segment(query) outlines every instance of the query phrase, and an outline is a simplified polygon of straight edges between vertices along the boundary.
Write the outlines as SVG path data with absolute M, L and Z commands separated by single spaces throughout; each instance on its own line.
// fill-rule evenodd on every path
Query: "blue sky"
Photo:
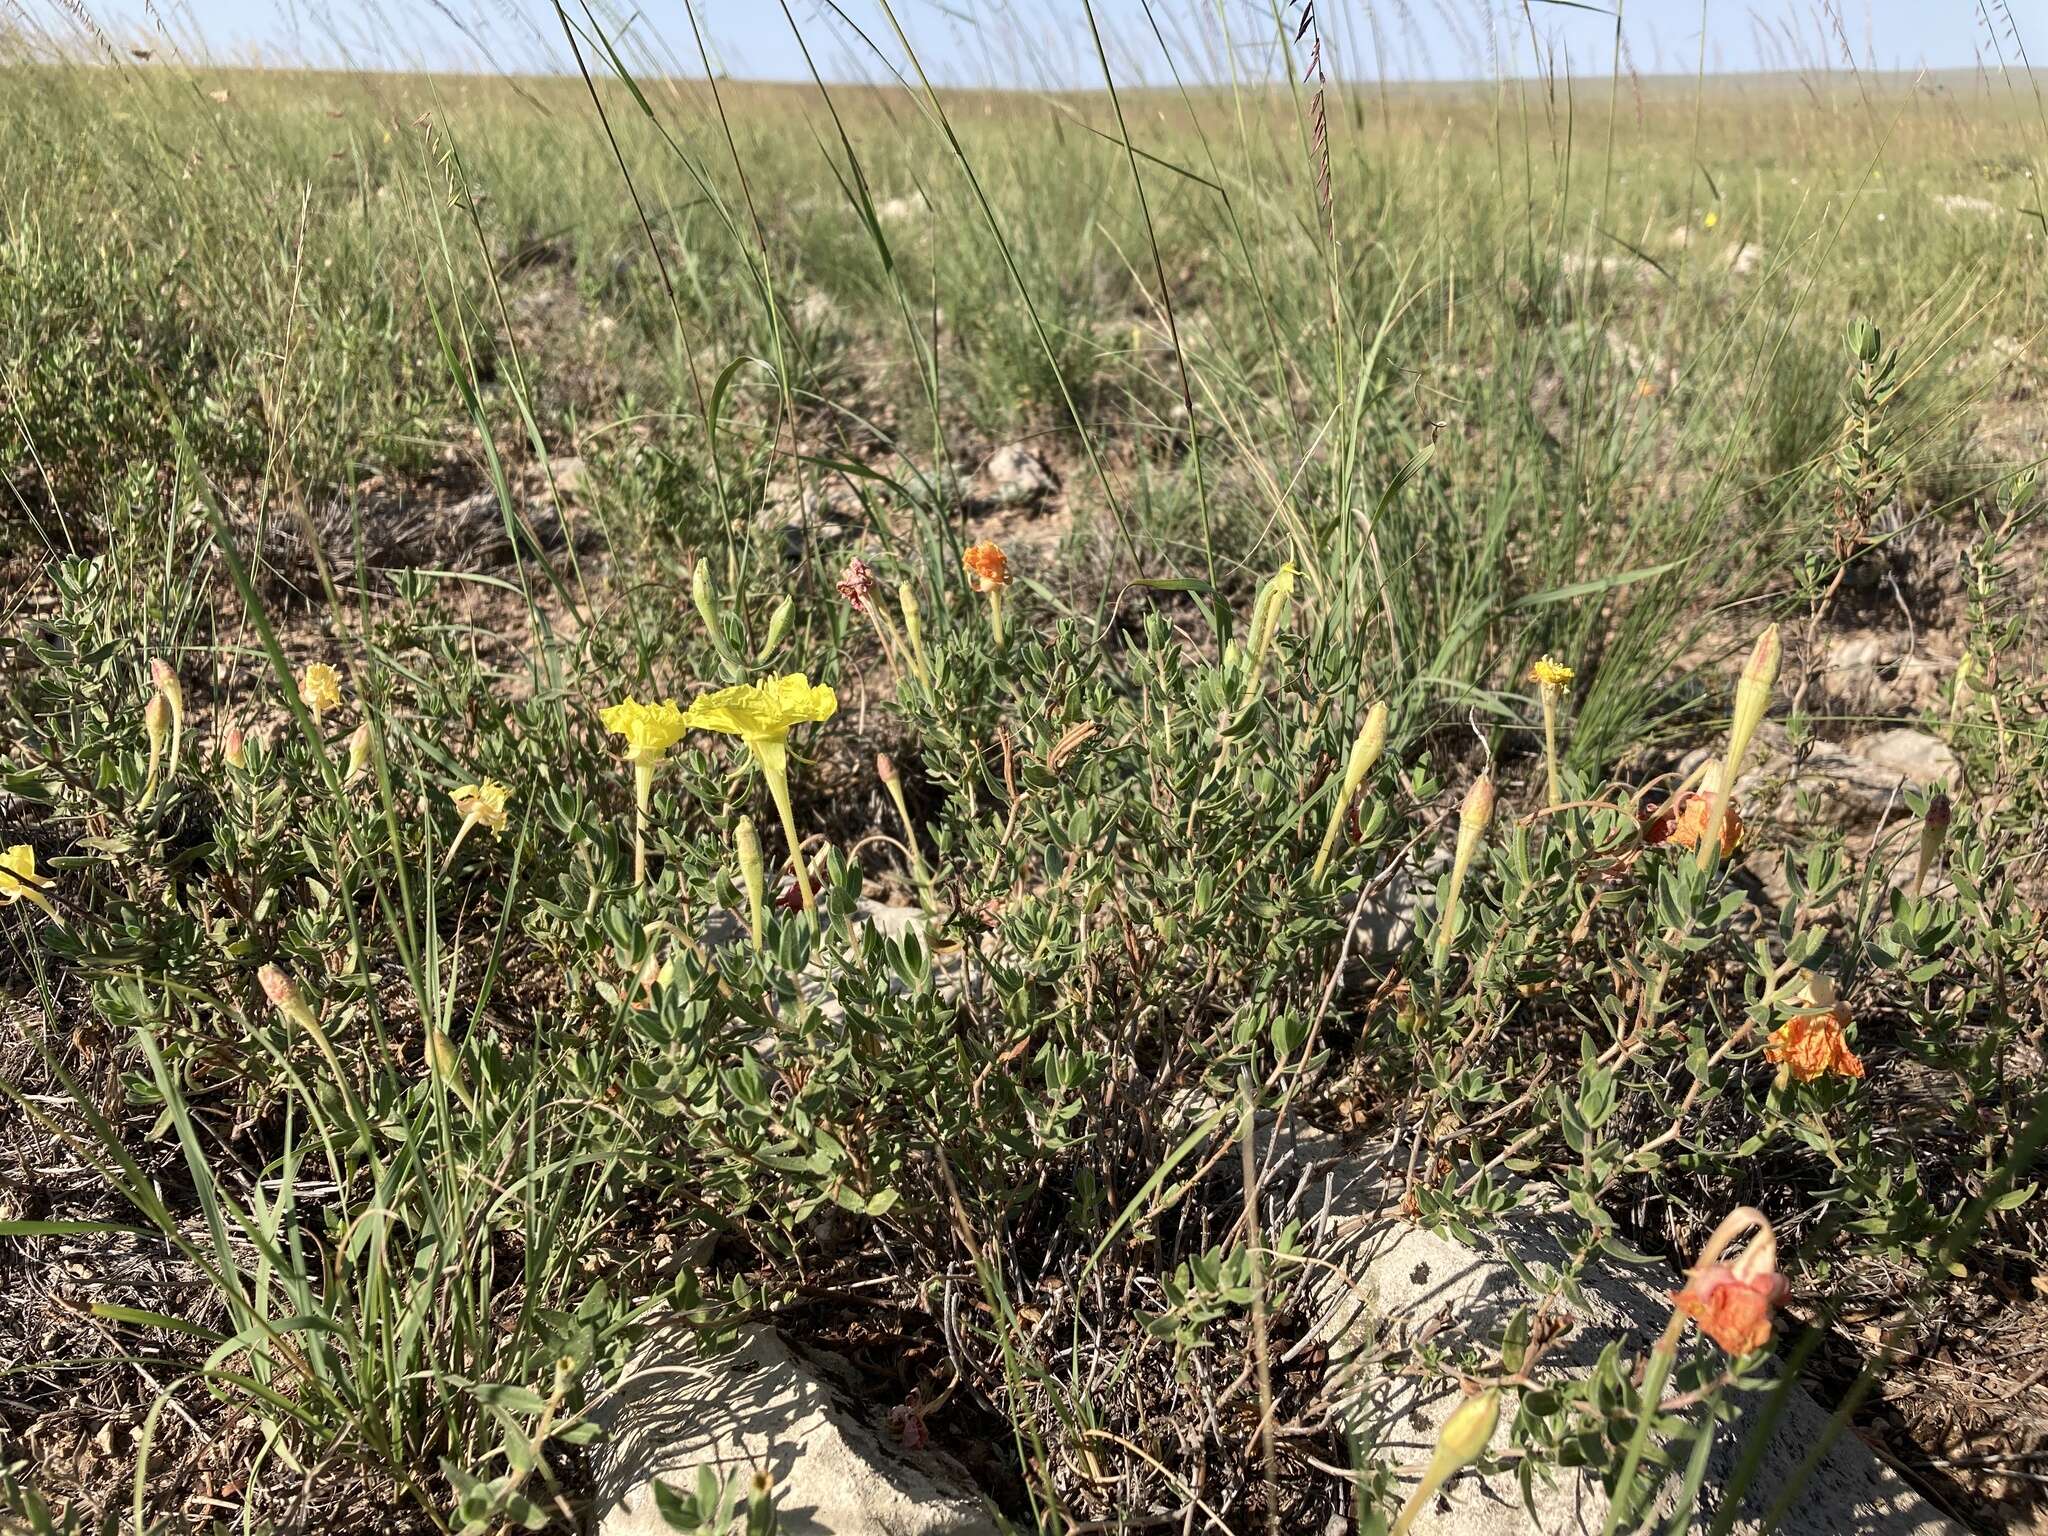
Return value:
M 167 28 L 182 45 L 220 59 L 525 70 L 560 69 L 568 58 L 551 0 L 81 0 L 107 34 L 125 44 Z M 1795 67 L 1844 67 L 1845 48 L 1861 67 L 1891 69 L 1997 67 L 2000 48 L 1977 0 L 1704 0 L 1623 0 L 1627 53 L 1638 72 L 1690 74 L 1699 61 L 1703 11 L 1709 72 Z M 1531 73 L 1540 55 L 1582 77 L 1607 73 L 1612 47 L 1613 15 L 1547 0 L 1431 0 L 1318 0 L 1321 24 L 1340 73 L 1356 78 L 1437 79 Z M 895 17 L 939 83 L 1038 88 L 1099 85 L 1101 76 L 1088 25 L 1088 0 L 892 0 Z M 805 79 L 798 30 L 829 80 L 887 79 L 882 56 L 900 67 L 904 56 L 881 0 L 789 0 L 787 17 L 781 0 L 697 0 L 697 15 L 715 66 L 736 77 Z M 1274 57 L 1273 0 L 1091 0 L 1119 81 L 1161 82 L 1166 72 L 1155 22 L 1183 73 L 1219 79 L 1234 59 L 1247 75 L 1270 74 Z M 679 73 L 702 68 L 683 0 L 591 0 L 597 15 L 624 30 Z M 62 0 L 25 0 L 30 14 L 59 31 L 69 26 Z M 2048 25 L 2027 41 L 2048 53 Z M 1226 18 L 1234 48 L 1226 49 L 1218 14 Z M 1999 35 L 2007 62 L 2016 64 L 2009 38 Z M 1299 0 L 1277 0 L 1290 16 Z

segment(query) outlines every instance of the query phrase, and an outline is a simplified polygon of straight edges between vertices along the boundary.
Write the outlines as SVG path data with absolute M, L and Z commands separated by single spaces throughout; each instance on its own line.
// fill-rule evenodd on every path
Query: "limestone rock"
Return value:
M 1861 832 L 1904 812 L 1903 788 L 1909 784 L 1928 784 L 1951 777 L 1957 768 L 1955 757 L 1941 741 L 1925 733 L 1904 728 L 1870 733 L 1845 746 L 1815 739 L 1795 753 L 1782 726 L 1768 721 L 1759 729 L 1737 789 L 1737 805 L 1750 822 L 1774 822 L 1789 830 L 1810 830 L 1817 824 Z M 1702 747 L 1683 760 L 1681 770 L 1689 773 L 1711 750 Z
M 992 454 L 982 470 L 994 499 L 1003 504 L 1012 505 L 1038 501 L 1056 491 L 1059 484 L 1056 476 L 1037 453 L 1021 444 L 1012 443 L 1000 447 Z
M 1954 754 L 1944 742 L 1925 732 L 1903 728 L 1894 728 L 1857 737 L 1850 745 L 1851 753 L 1885 773 L 1923 785 L 1953 782 L 1959 766 Z
M 1496 1249 L 1487 1253 L 1413 1225 L 1390 1211 L 1405 1161 L 1386 1146 L 1354 1154 L 1334 1137 L 1290 1128 L 1280 1139 L 1279 1187 L 1319 1176 L 1324 1190 L 1317 1224 L 1333 1240 L 1322 1251 L 1342 1273 L 1319 1283 L 1320 1334 L 1332 1343 L 1333 1370 L 1346 1371 L 1348 1357 L 1360 1361 L 1351 1418 L 1362 1443 L 1412 1476 L 1426 1463 L 1445 1418 L 1461 1399 L 1456 1385 L 1401 1369 L 1412 1361 L 1387 1356 L 1388 1342 L 1421 1340 L 1454 1354 L 1467 1340 L 1482 1349 L 1495 1345 L 1512 1312 L 1533 1302 L 1514 1266 L 1540 1277 L 1565 1267 L 1568 1252 L 1558 1235 L 1577 1221 L 1552 1190 L 1529 1185 L 1521 1205 L 1484 1234 Z M 1866 1536 L 1962 1536 L 1962 1532 L 1846 1431 L 1835 1440 L 1799 1493 L 1779 1530 Z M 1565 1468 L 1535 1480 L 1533 1522 L 1512 1468 L 1455 1481 L 1414 1526 L 1418 1536 L 1500 1536 L 1539 1530 L 1546 1536 L 1589 1536 L 1602 1528 L 1608 1505 L 1597 1474 Z M 1576 1373 L 1587 1369 L 1612 1341 L 1633 1354 L 1645 1353 L 1669 1316 L 1668 1292 L 1680 1282 L 1662 1268 L 1594 1271 L 1585 1277 L 1569 1335 L 1545 1354 L 1546 1362 Z M 1828 1415 L 1802 1388 L 1791 1388 L 1732 1528 L 1743 1536 L 1763 1531 L 1762 1516 L 1823 1434 Z M 1760 1394 L 1717 1437 L 1695 1520 L 1718 1510 L 1764 1407 Z M 1507 1448 L 1511 1414 L 1504 1414 L 1494 1449 Z M 1374 1344 L 1372 1363 L 1357 1347 Z
M 773 1478 L 779 1529 L 786 1536 L 995 1536 L 999 1528 L 956 1465 L 932 1450 L 907 1451 L 893 1439 L 879 1413 L 855 1399 L 830 1357 L 799 1355 L 768 1328 L 746 1329 L 736 1353 L 705 1357 L 691 1333 L 679 1328 L 655 1332 L 618 1388 L 592 1412 L 607 1436 L 593 1456 L 595 1527 L 600 1536 L 670 1536 L 670 1529 L 654 1505 L 653 1483 L 658 1479 L 684 1493 L 694 1489 L 700 1467 L 709 1467 L 722 1478 L 766 1470 Z

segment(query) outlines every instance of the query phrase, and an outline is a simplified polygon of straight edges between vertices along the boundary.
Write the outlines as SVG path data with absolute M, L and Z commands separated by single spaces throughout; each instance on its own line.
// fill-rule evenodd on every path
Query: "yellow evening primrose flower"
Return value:
M 340 677 L 335 668 L 325 663 L 313 663 L 304 668 L 299 681 L 299 695 L 302 702 L 313 712 L 316 722 L 327 711 L 337 708 L 341 702 Z
M 1567 687 L 1573 682 L 1575 675 L 1573 669 L 1558 662 L 1546 654 L 1533 665 L 1528 676 L 1530 681 L 1546 689 L 1561 689 Z
M 827 721 L 837 710 L 837 697 L 830 685 L 812 685 L 804 673 L 794 673 L 752 684 L 726 688 L 696 699 L 687 714 L 691 727 L 741 737 L 762 768 L 783 825 L 805 910 L 812 910 L 814 902 L 789 795 L 787 772 L 787 735 L 795 724 Z
M 40 888 L 51 882 L 36 873 L 34 848 L 26 843 L 13 845 L 0 854 L 0 904 L 11 905 L 21 899 L 28 899 L 54 921 L 60 920 L 51 904 Z
M 639 703 L 629 694 L 624 701 L 600 711 L 600 720 L 607 731 L 624 737 L 627 745 L 627 761 L 637 764 L 657 762 L 688 730 L 688 716 L 671 700 L 654 703 Z
M 453 791 L 451 797 L 457 810 L 464 818 L 494 833 L 501 832 L 507 821 L 507 808 L 510 792 L 506 786 L 487 777 L 481 784 L 467 784 Z

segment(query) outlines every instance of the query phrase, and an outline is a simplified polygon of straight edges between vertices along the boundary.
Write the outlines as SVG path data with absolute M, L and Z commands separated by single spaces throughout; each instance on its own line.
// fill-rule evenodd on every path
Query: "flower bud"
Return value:
M 1441 1470 L 1447 1474 L 1471 1465 L 1483 1456 L 1493 1437 L 1499 1418 L 1499 1391 L 1490 1388 L 1465 1400 L 1446 1419 L 1432 1458 L 1432 1470 Z
M 223 750 L 224 760 L 232 767 L 238 770 L 247 769 L 247 758 L 245 734 L 240 726 L 230 726 L 226 732 Z
M 344 784 L 352 783 L 363 775 L 368 769 L 371 761 L 372 729 L 369 721 L 365 720 L 351 734 L 348 741 L 347 767 Z
M 764 639 L 757 653 L 757 660 L 764 660 L 772 653 L 787 631 L 793 616 L 794 601 L 792 596 L 786 595 L 772 612 L 768 623 Z
M 1952 820 L 1952 805 L 1946 793 L 1937 792 L 1929 803 L 1920 832 L 1915 874 L 1911 889 L 1916 897 L 1922 889 L 1927 873 L 1935 866 Z
M 706 628 L 714 638 L 720 635 L 712 577 L 707 560 L 700 558 L 694 567 L 691 586 L 693 602 Z
M 162 694 L 153 694 L 144 708 L 144 726 L 152 755 L 160 750 L 170 725 L 170 706 Z
M 1371 708 L 1351 748 L 1347 762 L 1340 795 L 1340 804 L 1347 804 L 1384 751 L 1389 709 L 1384 701 L 1378 701 Z
M 1738 783 L 1749 745 L 1767 710 L 1780 667 L 1781 649 L 1778 625 L 1772 624 L 1759 636 L 1738 680 L 1726 767 L 1727 782 L 1731 785 Z
M 1470 787 L 1462 803 L 1460 813 L 1460 845 L 1464 844 L 1469 836 L 1473 839 L 1489 825 L 1495 808 L 1496 791 L 1490 776 L 1482 775 Z
M 750 930 L 755 948 L 759 950 L 762 938 L 762 917 L 765 895 L 765 867 L 757 832 L 750 818 L 741 816 L 734 829 L 735 851 L 749 903 Z
M 876 773 L 881 782 L 886 785 L 898 782 L 898 774 L 891 757 L 885 753 L 878 753 L 875 760 Z
M 1849 349 L 1858 362 L 1867 366 L 1877 361 L 1882 349 L 1881 333 L 1871 322 L 1859 316 L 1849 324 L 1847 335 Z
M 302 1028 L 316 1031 L 318 1024 L 317 1015 L 287 972 L 273 963 L 267 963 L 258 970 L 258 980 L 268 1000 L 288 1021 Z
M 184 701 L 181 683 L 176 673 L 163 658 L 151 658 L 150 671 L 153 684 L 168 701 L 174 717 L 182 716 Z

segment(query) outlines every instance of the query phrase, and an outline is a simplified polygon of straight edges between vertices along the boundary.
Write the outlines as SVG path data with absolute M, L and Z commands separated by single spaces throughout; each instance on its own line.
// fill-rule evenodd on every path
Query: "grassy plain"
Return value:
M 1688 1340 L 1670 1405 L 1645 1418 L 1635 1352 L 1578 1376 L 1541 1360 L 1542 1295 L 1503 1334 L 1386 1347 L 1374 1367 L 1505 1394 L 1520 1463 L 1603 1467 L 1626 1510 L 1740 1394 L 1804 1372 L 1936 1497 L 1987 1529 L 2037 1518 L 2039 1433 L 2014 1424 L 2048 1361 L 2039 1214 L 2043 728 L 2037 530 L 2048 122 L 2025 75 L 1611 79 L 1391 88 L 1274 78 L 1064 95 L 622 79 L 601 37 L 584 32 L 585 80 L 262 72 L 16 42 L 0 74 L 1 843 L 37 861 L 0 886 L 0 1279 L 0 1487 L 25 1523 L 479 1530 L 584 1519 L 594 1410 L 654 1317 L 683 1315 L 711 1348 L 743 1322 L 838 1346 L 971 1468 L 1019 1528 L 1385 1529 L 1416 1470 L 1352 1432 L 1355 1384 L 1298 1370 L 1322 1241 L 1276 1185 L 1245 1201 L 1233 1141 L 1269 1113 L 1406 1147 L 1402 1215 L 1478 1235 L 1532 1175 L 1567 1193 L 1573 1267 L 1644 1261 L 1675 1284 L 1725 1209 L 1761 1207 L 1793 1290 L 1785 1361 Z M 1862 825 L 1791 799 L 1727 860 L 1676 856 L 1652 831 L 1688 748 L 1721 746 L 1741 657 L 1773 621 L 1783 638 L 1770 709 L 1791 762 L 1892 725 L 1939 739 L 1951 828 L 1908 888 L 1939 786 L 1914 782 Z M 771 898 L 791 873 L 758 754 L 696 732 L 655 771 L 635 878 L 635 781 L 599 711 L 799 670 L 837 689 L 838 713 L 792 737 L 791 779 L 821 916 L 775 907 L 758 945 L 712 943 L 712 914 L 749 912 L 738 819 L 758 828 Z M 1811 971 L 1839 988 L 1864 1076 L 1793 1076 L 1769 1042 L 1819 1016 Z M 1357 957 L 1359 914 L 1407 889 L 1418 941 Z M 1551 809 L 1532 662 L 1567 661 Z M 1475 782 L 1499 795 L 1464 887 L 1444 869 Z M 1007 633 L 961 571 L 981 540 L 1008 552 Z M 1390 710 L 1385 756 L 1341 799 L 1342 768 L 1373 702 Z M 885 944 L 860 917 L 871 899 L 925 909 L 929 939 Z M 341 703 L 310 709 L 312 663 L 340 669 Z M 485 778 L 509 788 L 505 826 L 472 816 Z M 881 584 L 860 606 L 838 589 L 857 554 Z

